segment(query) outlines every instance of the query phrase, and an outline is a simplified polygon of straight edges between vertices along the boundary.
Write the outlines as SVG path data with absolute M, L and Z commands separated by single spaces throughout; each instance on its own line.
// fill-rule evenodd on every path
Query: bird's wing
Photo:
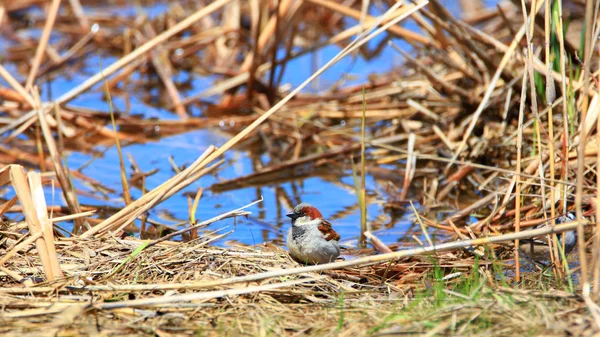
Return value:
M 523 243 L 529 244 L 542 245 L 547 246 L 548 244 L 547 235 L 542 235 L 527 239 L 521 239 L 520 242 Z M 560 240 L 560 235 L 559 238 Z
M 334 240 L 339 241 L 341 237 L 340 236 L 337 232 L 333 230 L 332 225 L 327 221 L 326 220 L 322 220 L 318 227 L 319 231 L 324 235 L 326 241 Z
M 521 239 L 520 242 L 530 244 L 541 245 L 548 246 L 548 234 L 543 234 L 545 235 L 541 235 L 526 239 Z M 570 213 L 557 219 L 556 220 L 556 224 L 560 224 L 572 220 L 571 217 L 572 216 Z M 534 229 L 544 228 L 550 226 L 549 222 L 544 224 L 538 225 L 533 228 Z M 561 241 L 562 233 L 557 233 L 557 238 Z

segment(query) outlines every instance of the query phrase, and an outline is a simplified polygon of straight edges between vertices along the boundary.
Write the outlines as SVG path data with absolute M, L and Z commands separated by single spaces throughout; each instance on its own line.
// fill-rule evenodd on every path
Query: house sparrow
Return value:
M 529 239 L 520 240 L 519 249 L 520 251 L 531 258 L 538 261 L 547 260 L 549 257 L 550 251 L 547 239 L 547 234 Z M 563 234 L 565 243 L 564 248 L 564 254 L 566 255 L 571 252 L 576 244 L 577 238 L 576 232 L 574 230 L 556 234 L 558 241 L 562 246 Z M 575 220 L 575 216 L 571 213 L 567 213 L 567 214 L 556 219 L 556 224 L 560 224 Z M 538 228 L 551 225 L 549 221 L 545 223 L 537 226 L 534 228 Z
M 291 213 L 286 215 L 292 219 L 292 225 L 288 231 L 287 240 L 287 244 L 291 256 L 297 261 L 301 263 L 312 264 L 321 264 L 328 263 L 336 259 L 340 254 L 340 249 L 339 245 L 340 235 L 332 229 L 332 225 L 328 221 L 324 220 L 321 213 L 314 207 L 305 203 L 301 203 L 295 207 Z

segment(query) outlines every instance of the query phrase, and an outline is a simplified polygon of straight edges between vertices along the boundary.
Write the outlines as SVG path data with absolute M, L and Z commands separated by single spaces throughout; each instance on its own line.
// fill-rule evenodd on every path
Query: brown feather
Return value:
M 338 233 L 334 231 L 331 224 L 327 221 L 322 219 L 321 223 L 318 227 L 319 231 L 325 236 L 325 240 L 327 241 L 334 240 L 339 241 L 341 237 Z
M 302 210 L 304 213 L 312 219 L 314 220 L 315 219 L 323 218 L 323 217 L 319 210 L 318 211 L 315 207 L 309 206 L 311 207 L 304 207 Z

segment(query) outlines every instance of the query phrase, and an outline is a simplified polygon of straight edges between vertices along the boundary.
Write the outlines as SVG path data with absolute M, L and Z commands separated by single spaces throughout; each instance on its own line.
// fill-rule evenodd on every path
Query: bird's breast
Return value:
M 298 241 L 307 236 L 308 232 L 308 228 L 307 228 L 304 226 L 297 226 L 293 225 L 292 228 L 291 234 L 293 240 Z

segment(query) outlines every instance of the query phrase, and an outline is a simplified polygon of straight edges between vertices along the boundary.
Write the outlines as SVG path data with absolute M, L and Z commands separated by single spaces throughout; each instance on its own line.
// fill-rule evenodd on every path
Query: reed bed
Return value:
M 595 51 L 598 32 L 595 2 L 504 1 L 491 10 L 470 3 L 458 19 L 437 1 L 399 2 L 373 1 L 376 17 L 357 1 L 249 1 L 219 0 L 202 5 L 185 1 L 170 3 L 160 15 L 111 15 L 127 5 L 116 3 L 112 7 L 57 1 L 10 1 L 0 5 L 0 32 L 11 44 L 2 55 L 0 91 L 0 185 L 10 192 L 0 202 L 0 216 L 9 215 L 0 228 L 0 269 L 3 334 L 278 335 L 380 335 L 410 333 L 507 335 L 516 333 L 592 335 L 600 330 L 600 241 L 596 233 L 598 183 L 599 101 Z M 189 197 L 190 218 L 180 230 L 149 219 L 147 211 L 226 164 L 223 155 L 232 148 L 270 156 L 268 164 L 253 158 L 254 172 L 205 187 L 234 194 L 238 188 L 269 184 L 329 172 L 321 177 L 355 192 L 361 212 L 361 239 L 373 248 L 347 249 L 344 260 L 318 266 L 299 266 L 276 244 L 216 248 L 210 244 L 230 233 L 223 229 L 209 232 L 206 227 L 223 219 L 248 215 L 247 207 L 231 210 L 203 222 L 193 217 L 202 197 L 202 188 Z M 202 128 L 218 128 L 229 136 L 225 144 L 212 144 L 185 168 L 174 167 L 175 175 L 150 190 L 144 180 L 154 172 L 141 170 L 130 156 L 131 170 L 126 169 L 121 147 Z M 342 57 L 377 58 L 385 48 L 395 50 L 404 63 L 390 72 L 374 74 L 358 86 L 343 78 L 318 94 L 302 91 Z M 64 156 L 72 150 L 102 156 L 101 146 L 118 148 L 122 187 L 108 186 L 65 164 Z M 379 203 L 392 217 L 415 213 L 414 241 L 410 246 L 385 246 L 374 233 L 385 226 L 384 221 L 366 221 L 366 204 Z M 335 44 L 340 52 L 298 86 L 290 89 L 281 79 L 295 59 Z M 519 241 L 543 234 L 551 248 L 548 265 L 521 265 Z M 56 98 L 44 85 L 79 72 L 87 73 L 84 80 Z M 177 119 L 155 119 L 130 114 L 135 101 L 154 107 L 167 108 Z M 576 261 L 563 258 L 557 233 L 576 230 L 578 237 Z M 79 198 L 84 194 L 121 194 L 123 204 L 100 207 L 81 204 Z M 61 190 L 66 206 L 48 205 L 43 193 L 51 185 Z M 100 95 L 107 105 L 90 109 L 77 103 L 85 95 Z M 195 77 L 207 77 L 216 84 L 198 91 L 192 83 Z M 369 174 L 383 187 L 376 191 L 365 191 L 365 175 Z M 556 225 L 557 218 L 574 211 L 576 221 Z M 356 185 L 344 185 L 339 178 L 354 171 Z M 293 199 L 281 191 L 278 201 L 289 209 Z M 113 98 L 125 102 L 124 109 L 114 111 Z M 39 38 L 23 38 L 32 28 L 39 31 Z M 132 187 L 143 191 L 141 198 L 131 198 Z M 419 29 L 410 30 L 397 23 L 409 21 Z M 87 191 L 77 190 L 73 181 L 85 183 Z M 385 37 L 373 48 L 374 36 Z M 548 228 L 528 229 L 549 222 Z
M 436 279 L 428 273 L 436 264 L 455 273 L 446 282 L 460 284 L 458 274 L 470 274 L 475 263 L 472 254 L 456 252 L 438 253 L 434 258 L 427 254 L 416 254 L 387 263 L 332 270 L 321 273 L 307 271 L 267 279 L 257 282 L 243 282 L 244 276 L 298 269 L 298 265 L 281 248 L 270 245 L 224 249 L 209 246 L 210 238 L 203 237 L 184 243 L 162 242 L 145 249 L 136 259 L 129 259 L 143 243 L 138 240 L 114 238 L 64 241 L 57 245 L 57 254 L 65 278 L 48 282 L 38 257 L 12 259 L 10 270 L 19 272 L 23 278 L 4 282 L 0 294 L 4 310 L 2 334 L 7 335 L 67 335 L 108 333 L 113 334 L 203 334 L 214 335 L 244 333 L 254 335 L 267 332 L 280 335 L 309 334 L 336 334 L 343 328 L 344 333 L 385 332 L 423 332 L 436 316 L 444 323 L 443 331 L 452 331 L 449 313 L 454 309 L 462 321 L 473 315 L 482 315 L 491 320 L 501 321 L 496 315 L 510 316 L 511 304 L 527 302 L 538 321 L 523 317 L 510 317 L 523 331 L 544 326 L 541 315 L 549 315 L 538 306 L 576 307 L 581 305 L 575 294 L 562 291 L 550 293 L 515 289 L 498 281 L 495 289 L 485 288 L 481 293 L 501 293 L 501 300 L 486 299 L 462 309 L 458 303 L 437 313 L 429 309 L 428 300 L 418 301 L 414 295 L 435 286 Z M 561 322 L 546 327 L 544 331 L 588 331 L 593 324 L 590 316 L 579 313 L 580 309 L 568 313 L 554 312 Z M 407 322 L 396 314 L 398 309 L 409 305 L 423 321 Z M 460 324 L 464 332 L 481 332 L 476 324 Z M 10 278 L 12 274 L 1 272 L 4 279 Z M 504 307 L 493 308 L 504 301 Z M 36 285 L 21 287 L 30 282 Z M 499 329 L 498 336 L 507 330 Z

